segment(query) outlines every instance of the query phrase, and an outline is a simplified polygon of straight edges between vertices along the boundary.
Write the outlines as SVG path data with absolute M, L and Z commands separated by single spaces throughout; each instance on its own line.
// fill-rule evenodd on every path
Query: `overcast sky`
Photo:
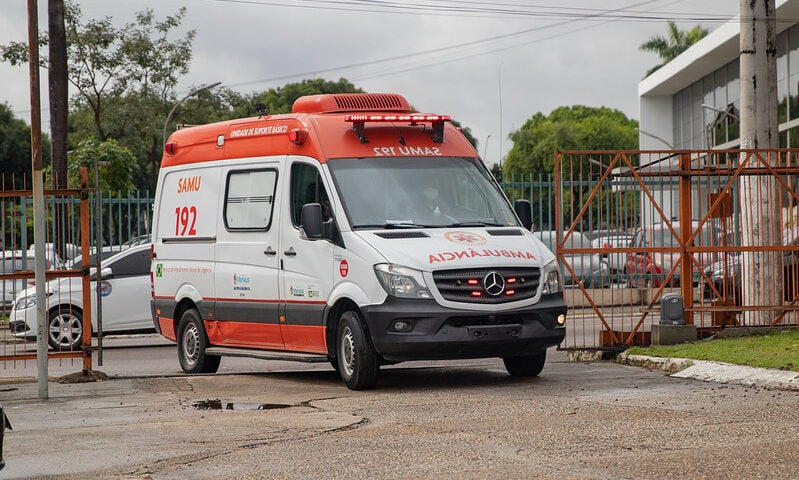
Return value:
M 648 69 L 659 62 L 657 55 L 640 51 L 638 46 L 655 35 L 667 35 L 667 20 L 674 19 L 683 30 L 700 24 L 711 31 L 738 13 L 738 0 L 541 0 L 455 1 L 423 0 L 79 0 L 85 19 L 110 16 L 118 27 L 133 20 L 135 12 L 151 7 L 160 18 L 172 15 L 183 5 L 189 9 L 179 31 L 197 30 L 191 68 L 177 89 L 180 97 L 194 86 L 218 81 L 245 94 L 315 77 L 336 80 L 343 77 L 367 91 L 400 93 L 421 112 L 448 114 L 471 130 L 488 165 L 496 162 L 512 145 L 510 141 L 499 142 L 538 111 L 547 114 L 558 106 L 578 104 L 619 109 L 631 118 L 639 119 L 637 85 Z M 28 68 L 0 64 L 0 102 L 8 102 L 17 117 L 30 121 Z M 27 4 L 21 0 L 0 0 L 0 44 L 27 39 Z M 39 0 L 40 27 L 46 30 L 47 0 Z M 47 103 L 43 97 L 43 129 L 49 130 Z M 42 76 L 42 93 L 46 98 L 47 80 Z

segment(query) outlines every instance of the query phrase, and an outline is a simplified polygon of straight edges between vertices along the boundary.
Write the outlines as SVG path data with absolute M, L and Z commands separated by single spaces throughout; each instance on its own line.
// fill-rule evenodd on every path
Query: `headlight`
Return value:
M 561 292 L 563 288 L 563 282 L 562 284 L 561 274 L 557 260 L 554 260 L 545 266 L 542 270 L 543 294 L 551 294 Z
M 15 310 L 24 310 L 32 307 L 36 305 L 36 294 L 32 295 L 26 296 L 17 300 L 15 304 Z M 46 293 L 46 298 L 54 294 L 51 292 Z
M 376 264 L 374 269 L 380 284 L 389 295 L 401 298 L 427 299 L 431 298 L 421 271 L 402 266 L 391 264 Z

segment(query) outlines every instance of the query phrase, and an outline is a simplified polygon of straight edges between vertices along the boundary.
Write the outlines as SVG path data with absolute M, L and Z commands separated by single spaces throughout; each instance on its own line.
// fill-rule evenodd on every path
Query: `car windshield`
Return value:
M 456 157 L 393 157 L 389 158 L 357 158 L 332 160 L 327 163 L 353 229 L 433 227 L 505 226 L 519 226 L 515 215 L 504 195 L 492 180 L 491 175 L 477 159 Z

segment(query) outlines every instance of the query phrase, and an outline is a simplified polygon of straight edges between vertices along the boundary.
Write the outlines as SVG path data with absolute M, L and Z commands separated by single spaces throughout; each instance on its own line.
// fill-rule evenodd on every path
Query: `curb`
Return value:
M 673 377 L 699 380 L 724 384 L 734 384 L 757 387 L 772 390 L 799 391 L 799 372 L 750 367 L 720 362 L 679 358 L 654 357 L 641 355 L 629 355 L 624 352 L 618 355 L 619 363 L 651 369 L 663 370 Z

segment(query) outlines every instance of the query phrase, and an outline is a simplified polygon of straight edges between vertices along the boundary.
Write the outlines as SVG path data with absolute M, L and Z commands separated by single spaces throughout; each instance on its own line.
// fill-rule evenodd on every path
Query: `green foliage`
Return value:
M 621 111 L 604 107 L 596 107 L 579 106 L 559 107 L 546 116 L 539 112 L 525 122 L 521 128 L 510 135 L 514 143 L 503 163 L 503 174 L 509 179 L 511 174 L 517 176 L 533 174 L 534 176 L 554 173 L 554 152 L 560 150 L 632 150 L 637 148 L 637 121 L 628 119 Z
M 271 89 L 245 97 L 241 104 L 236 105 L 235 111 L 236 117 L 246 117 L 258 115 L 254 106 L 259 103 L 266 105 L 266 114 L 280 114 L 291 113 L 293 104 L 301 96 L 321 94 L 354 93 L 363 93 L 362 89 L 356 87 L 346 79 L 342 78 L 336 82 L 319 79 L 309 79 L 294 83 L 289 83 L 281 87 Z
M 23 177 L 30 179 L 32 171 L 31 148 L 31 128 L 22 120 L 15 117 L 10 107 L 6 104 L 0 104 L 0 161 L 2 165 L 2 173 L 4 178 L 0 178 L 7 189 L 12 188 L 12 176 L 16 188 L 22 189 Z M 44 135 L 42 141 L 43 159 L 45 163 L 49 162 L 50 143 Z M 30 180 L 26 184 L 30 189 Z
M 78 146 L 68 157 L 68 175 L 70 188 L 79 188 L 79 179 L 78 175 L 80 167 L 87 167 L 89 172 L 89 188 L 95 188 L 94 171 L 95 159 L 99 165 L 99 181 L 101 191 L 126 194 L 130 190 L 135 189 L 133 175 L 137 168 L 136 160 L 130 150 L 115 140 L 111 139 L 101 142 L 95 139 L 91 138 L 82 141 Z
M 65 23 L 68 46 L 68 77 L 74 93 L 71 104 L 69 145 L 73 148 L 84 140 L 97 138 L 101 141 L 113 138 L 134 153 L 139 166 L 134 170 L 136 186 L 145 189 L 154 185 L 161 154 L 163 120 L 176 101 L 174 89 L 180 78 L 188 72 L 192 55 L 191 46 L 196 32 L 191 30 L 174 40 L 170 39 L 185 17 L 186 8 L 182 8 L 174 14 L 157 19 L 151 9 L 137 13 L 135 21 L 120 27 L 115 26 L 109 17 L 84 21 L 79 6 L 74 2 L 65 2 Z M 13 42 L 0 47 L 0 59 L 15 65 L 25 64 L 27 60 L 27 45 L 23 42 Z M 42 64 L 47 67 L 48 61 L 42 48 Z M 47 45 L 47 35 L 41 37 L 41 45 Z
M 640 50 L 657 53 L 662 62 L 647 71 L 646 76 L 648 76 L 678 56 L 683 52 L 703 38 L 708 34 L 708 30 L 698 25 L 688 31 L 683 31 L 679 29 L 674 21 L 668 21 L 668 37 L 657 36 L 653 37 L 639 46 Z

